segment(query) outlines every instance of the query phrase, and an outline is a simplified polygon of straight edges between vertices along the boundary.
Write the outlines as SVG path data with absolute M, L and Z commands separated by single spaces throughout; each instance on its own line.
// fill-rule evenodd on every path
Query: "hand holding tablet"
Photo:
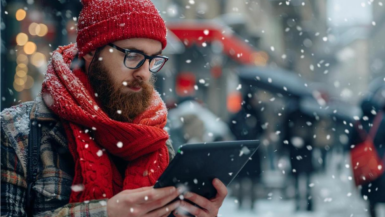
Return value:
M 243 141 L 221 142 L 210 143 L 192 144 L 181 146 L 176 156 L 170 163 L 153 188 L 160 188 L 172 186 L 182 189 L 182 193 L 189 192 L 181 198 L 190 201 L 196 199 L 195 206 L 189 205 L 184 201 L 181 202 L 187 207 L 187 211 L 191 213 L 197 210 L 200 204 L 207 204 L 210 199 L 216 199 L 217 193 L 216 187 L 221 185 L 228 186 L 247 162 L 253 155 L 259 146 L 259 142 L 255 140 L 250 141 Z M 213 180 L 216 178 L 220 180 L 218 186 L 214 187 Z M 218 192 L 220 198 L 222 196 L 223 192 Z M 187 197 L 192 196 L 192 198 Z

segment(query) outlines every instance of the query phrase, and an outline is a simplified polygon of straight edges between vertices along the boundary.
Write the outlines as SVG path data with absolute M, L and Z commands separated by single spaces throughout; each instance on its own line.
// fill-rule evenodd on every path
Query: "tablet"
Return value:
M 178 150 L 176 155 L 154 186 L 154 188 L 161 188 L 171 186 L 180 187 L 188 191 L 196 193 L 208 199 L 214 198 L 216 195 L 216 190 L 212 183 L 213 179 L 216 178 L 220 179 L 226 186 L 230 184 L 247 162 L 253 155 L 259 147 L 259 141 L 255 140 L 250 141 L 241 141 L 219 142 L 183 145 Z

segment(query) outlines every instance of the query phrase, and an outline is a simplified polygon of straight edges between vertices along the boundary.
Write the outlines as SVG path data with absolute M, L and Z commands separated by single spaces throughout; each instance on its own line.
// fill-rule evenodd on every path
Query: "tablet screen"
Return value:
M 210 199 L 216 196 L 216 191 L 212 183 L 213 179 L 216 178 L 220 179 L 227 187 L 247 162 L 253 155 L 259 146 L 259 141 L 254 140 L 252 141 L 242 141 L 220 142 L 193 144 L 184 145 L 180 147 L 175 157 L 158 180 L 154 187 L 159 188 L 170 186 L 180 187 Z

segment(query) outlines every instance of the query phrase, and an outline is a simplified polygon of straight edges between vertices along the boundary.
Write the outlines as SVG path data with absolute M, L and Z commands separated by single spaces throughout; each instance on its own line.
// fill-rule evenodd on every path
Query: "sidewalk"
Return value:
M 293 200 L 282 200 L 273 196 L 271 200 L 267 200 L 268 196 L 266 194 L 266 199 L 261 199 L 256 202 L 255 211 L 245 210 L 238 210 L 235 198 L 227 197 L 219 213 L 221 217 L 369 217 L 367 210 L 365 201 L 362 199 L 360 194 L 354 185 L 354 181 L 349 179 L 351 176 L 351 169 L 344 166 L 341 172 L 339 172 L 334 168 L 328 168 L 328 172 L 324 174 L 318 174 L 313 177 L 312 182 L 314 184 L 313 191 L 315 210 L 314 212 L 307 212 L 303 211 L 299 212 L 294 211 L 295 205 Z M 378 216 L 385 216 L 385 207 L 380 205 Z M 336 165 L 336 163 L 331 160 L 330 165 Z M 345 162 L 349 162 L 349 158 L 345 157 Z

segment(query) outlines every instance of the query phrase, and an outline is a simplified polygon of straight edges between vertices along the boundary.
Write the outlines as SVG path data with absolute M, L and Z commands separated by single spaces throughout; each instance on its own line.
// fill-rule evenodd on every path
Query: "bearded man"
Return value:
M 180 209 L 199 217 L 215 217 L 227 193 L 226 187 L 217 178 L 213 181 L 218 193 L 216 197 L 210 200 L 189 192 L 183 196 L 198 206 L 182 200 L 173 201 L 180 194 L 175 187 L 156 189 L 152 187 L 168 165 L 175 153 L 170 143 L 168 133 L 164 130 L 167 120 L 167 110 L 160 96 L 154 89 L 154 79 L 153 74 L 159 72 L 169 58 L 161 55 L 167 43 L 165 23 L 150 0 L 82 0 L 83 7 L 78 20 L 77 43 L 61 47 L 53 52 L 43 84 L 41 94 L 32 102 L 27 102 L 4 110 L 1 114 L 1 216 L 120 216 L 144 216 L 149 217 L 168 216 L 171 212 L 176 216 L 182 216 L 186 213 L 175 211 Z M 28 157 L 29 150 L 34 157 L 39 152 L 37 160 Z M 29 178 L 31 174 L 36 175 L 33 179 Z

